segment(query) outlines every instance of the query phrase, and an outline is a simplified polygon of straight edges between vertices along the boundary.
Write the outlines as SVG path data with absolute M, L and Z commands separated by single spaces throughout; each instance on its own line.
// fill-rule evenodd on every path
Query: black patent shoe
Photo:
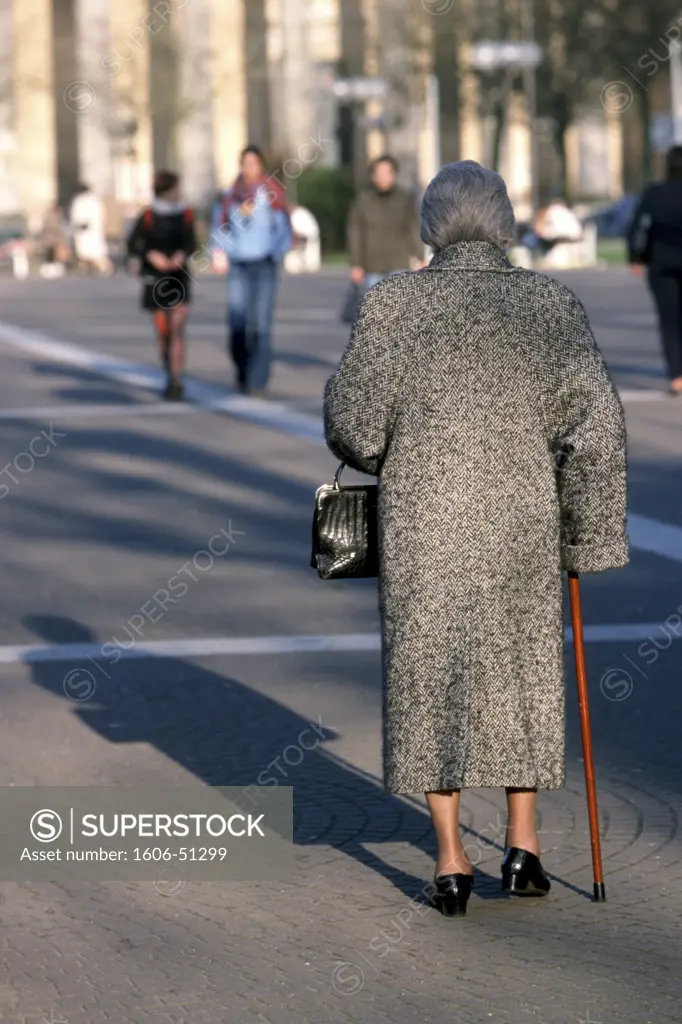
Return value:
M 474 876 L 469 874 L 458 873 L 437 876 L 434 880 L 435 890 L 429 897 L 429 903 L 445 916 L 452 917 L 466 914 L 467 903 L 473 887 Z
M 534 853 L 513 847 L 506 850 L 502 862 L 502 890 L 516 896 L 545 896 L 551 888 L 551 883 L 542 866 L 539 858 Z

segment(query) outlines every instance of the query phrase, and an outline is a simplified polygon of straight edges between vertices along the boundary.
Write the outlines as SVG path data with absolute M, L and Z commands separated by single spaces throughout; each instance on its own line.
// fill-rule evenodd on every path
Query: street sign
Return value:
M 542 61 L 542 50 L 536 42 L 499 42 L 483 41 L 472 45 L 472 66 L 478 70 L 491 70 L 503 67 L 534 68 Z
M 352 77 L 336 80 L 332 86 L 332 90 L 337 99 L 344 101 L 365 101 L 384 98 L 388 91 L 388 83 L 382 78 Z

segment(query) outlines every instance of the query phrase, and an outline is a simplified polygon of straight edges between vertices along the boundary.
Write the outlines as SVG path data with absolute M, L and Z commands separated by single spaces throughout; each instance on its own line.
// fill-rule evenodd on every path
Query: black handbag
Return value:
M 341 321 L 348 324 L 352 324 L 355 320 L 358 311 L 364 297 L 365 291 L 364 287 L 351 282 L 348 288 L 340 314 Z
M 378 577 L 378 552 L 377 485 L 340 485 L 339 480 L 344 467 L 343 462 L 337 470 L 332 484 L 324 484 L 316 491 L 312 531 L 312 546 L 311 567 L 316 569 L 321 579 L 374 578 Z

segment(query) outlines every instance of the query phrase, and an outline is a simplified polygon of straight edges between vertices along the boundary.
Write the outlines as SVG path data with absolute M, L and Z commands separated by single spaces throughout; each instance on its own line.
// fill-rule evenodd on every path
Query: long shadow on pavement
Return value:
M 428 815 L 416 806 L 383 792 L 377 781 L 336 756 L 325 747 L 339 736 L 318 718 L 308 719 L 229 677 L 181 660 L 151 658 L 120 661 L 115 667 L 102 658 L 103 673 L 92 700 L 76 709 L 82 722 L 112 744 L 146 743 L 211 786 L 290 785 L 294 786 L 294 840 L 297 845 L 330 845 L 387 879 L 408 897 L 424 902 L 429 880 L 412 876 L 389 864 L 367 846 L 384 843 L 410 843 L 431 858 L 436 854 Z M 23 622 L 45 643 L 98 643 L 91 629 L 71 619 L 48 615 L 31 615 Z M 63 678 L 79 664 L 58 665 L 38 662 L 30 664 L 34 683 L 53 694 L 64 698 Z M 504 898 L 499 890 L 499 880 L 479 870 L 476 889 L 481 898 Z M 473 840 L 503 848 L 469 828 Z

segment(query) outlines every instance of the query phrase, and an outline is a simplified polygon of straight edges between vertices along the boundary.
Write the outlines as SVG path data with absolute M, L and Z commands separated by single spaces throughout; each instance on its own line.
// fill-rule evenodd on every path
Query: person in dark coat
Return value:
M 645 189 L 636 208 L 628 234 L 628 254 L 631 267 L 635 273 L 641 273 L 642 264 L 646 266 L 648 282 L 657 310 L 663 353 L 670 383 L 669 388 L 671 396 L 682 394 L 682 146 L 673 146 L 668 154 L 666 180 L 652 184 Z
M 623 410 L 581 304 L 569 288 L 547 276 L 512 266 L 505 253 L 514 235 L 513 212 L 502 177 L 470 160 L 446 165 L 428 186 L 421 209 L 421 237 L 435 252 L 426 269 L 389 277 L 366 294 L 339 367 L 325 389 L 324 414 L 326 441 L 333 454 L 354 469 L 379 477 L 380 603 L 384 665 L 383 752 L 385 786 L 392 794 L 426 793 L 438 841 L 437 882 L 441 910 L 464 908 L 473 883 L 472 866 L 458 836 L 459 791 L 465 787 L 505 787 L 509 813 L 502 886 L 509 892 L 539 895 L 550 888 L 540 863 L 535 818 L 536 790 L 562 788 L 565 780 L 564 638 L 561 571 L 598 572 L 627 564 L 626 507 L 626 437 Z
M 415 203 L 409 192 L 397 184 L 398 163 L 391 155 L 382 155 L 371 164 L 371 184 L 358 198 L 351 209 L 347 227 L 347 241 L 351 267 L 351 281 L 368 289 L 389 274 L 422 266 L 424 261 L 424 247 L 420 237 L 419 220 Z
M 187 263 L 196 249 L 194 212 L 181 201 L 179 176 L 173 172 L 164 170 L 157 173 L 154 184 L 154 199 L 150 207 L 143 211 L 137 219 L 128 238 L 128 254 L 141 260 L 140 273 L 143 281 L 142 307 L 153 314 L 161 359 L 167 375 L 167 381 L 164 396 L 171 400 L 181 400 L 183 396 L 182 376 L 185 363 L 185 333 L 191 299 L 191 277 L 187 270 Z

